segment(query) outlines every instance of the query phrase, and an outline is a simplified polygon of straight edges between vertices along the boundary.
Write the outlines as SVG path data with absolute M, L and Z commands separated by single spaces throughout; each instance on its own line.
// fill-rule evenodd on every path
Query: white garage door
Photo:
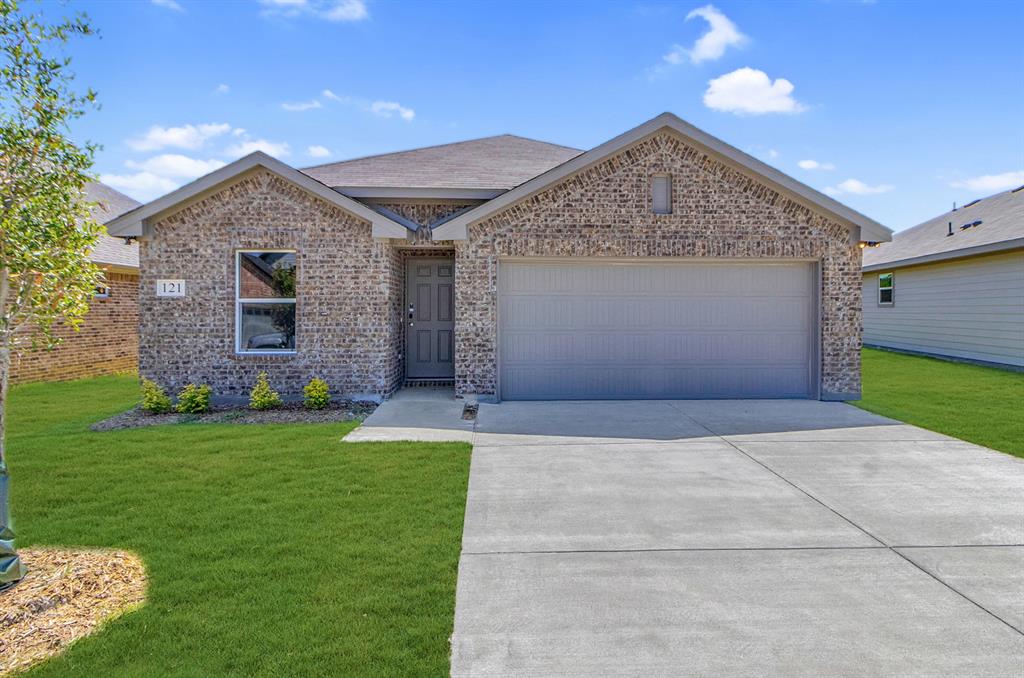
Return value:
M 499 324 L 500 388 L 503 399 L 769 398 L 800 398 L 812 396 L 812 332 L 814 324 L 813 267 L 808 263 L 607 263 L 586 259 L 578 262 L 502 260 L 499 271 Z

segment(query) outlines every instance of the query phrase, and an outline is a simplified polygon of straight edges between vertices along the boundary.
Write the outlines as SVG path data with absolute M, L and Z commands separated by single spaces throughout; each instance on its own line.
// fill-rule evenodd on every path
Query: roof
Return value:
M 863 262 L 865 272 L 881 268 L 931 262 L 1024 247 L 1024 186 L 1017 189 L 1007 191 L 976 201 L 958 209 L 950 211 L 896 234 L 892 241 L 864 251 Z M 948 235 L 952 226 L 953 235 Z
M 87 200 L 98 204 L 92 208 L 93 219 L 103 224 L 122 214 L 139 206 L 140 203 L 107 185 L 97 182 L 91 182 L 86 186 L 85 195 Z M 139 265 L 138 248 L 137 243 L 127 244 L 120 238 L 113 237 L 104 233 L 100 235 L 91 255 L 91 260 L 96 263 L 113 265 L 137 269 Z
M 473 189 L 497 192 L 508 190 L 581 154 L 582 150 L 507 134 L 478 139 L 360 158 L 305 168 L 302 172 L 329 186 L 343 188 L 348 195 L 355 195 L 350 189 L 359 187 L 366 188 Z
M 315 180 L 284 163 L 262 152 L 257 151 L 216 170 L 157 199 L 119 216 L 106 224 L 111 234 L 122 236 L 143 236 L 151 219 L 178 206 L 187 201 L 200 198 L 221 185 L 255 168 L 260 167 L 342 209 L 371 223 L 373 236 L 387 238 L 405 238 L 408 232 L 407 227 Z
M 891 240 L 892 232 L 881 224 L 825 195 L 686 122 L 671 113 L 664 113 L 639 126 L 563 163 L 501 195 L 473 209 L 459 215 L 434 230 L 434 240 L 459 240 L 466 239 L 469 225 L 477 223 L 514 203 L 533 195 L 647 137 L 663 130 L 671 130 L 687 139 L 691 143 L 741 172 L 751 174 L 791 198 L 817 212 L 823 213 L 853 229 L 859 229 L 859 239 L 879 242 Z

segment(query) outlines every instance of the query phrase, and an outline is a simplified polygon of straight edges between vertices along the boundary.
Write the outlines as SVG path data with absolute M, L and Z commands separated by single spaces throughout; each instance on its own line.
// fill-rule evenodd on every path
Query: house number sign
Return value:
M 167 280 L 162 279 L 157 280 L 156 297 L 185 297 L 185 280 Z

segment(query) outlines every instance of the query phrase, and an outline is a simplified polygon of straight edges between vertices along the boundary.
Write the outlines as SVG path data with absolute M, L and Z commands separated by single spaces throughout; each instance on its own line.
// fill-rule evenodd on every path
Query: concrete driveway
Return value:
M 474 430 L 453 422 L 453 435 L 474 442 L 452 644 L 453 676 L 699 675 L 704 676 L 1024 676 L 1024 461 L 864 412 L 846 404 L 805 401 L 643 401 L 482 404 Z

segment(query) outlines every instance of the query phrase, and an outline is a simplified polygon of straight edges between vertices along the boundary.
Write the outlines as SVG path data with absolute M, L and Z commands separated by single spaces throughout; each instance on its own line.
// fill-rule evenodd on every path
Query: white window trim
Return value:
M 297 354 L 297 347 L 289 350 L 246 350 L 241 347 L 241 310 L 243 304 L 260 304 L 267 305 L 279 303 L 291 303 L 297 307 L 296 298 L 277 298 L 273 299 L 251 298 L 240 298 L 240 277 L 241 255 L 248 253 L 292 253 L 297 254 L 297 250 L 291 249 L 259 248 L 235 250 L 235 354 L 247 356 L 288 356 Z
M 895 277 L 894 272 L 887 272 L 878 274 L 878 279 L 877 302 L 879 306 L 884 306 L 888 307 L 894 305 L 895 297 Z M 890 301 L 886 302 L 882 301 L 882 290 L 891 290 Z M 883 288 L 881 283 L 884 276 L 890 276 L 891 282 L 889 286 Z

